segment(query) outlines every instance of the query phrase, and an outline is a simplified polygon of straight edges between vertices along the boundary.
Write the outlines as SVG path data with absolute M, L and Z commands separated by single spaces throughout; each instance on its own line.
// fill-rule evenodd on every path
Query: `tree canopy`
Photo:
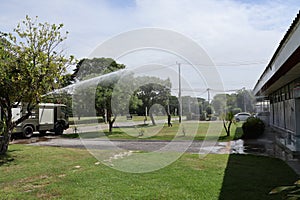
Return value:
M 216 113 L 220 115 L 223 113 L 227 112 L 231 112 L 235 114 L 242 111 L 249 112 L 254 112 L 254 106 L 255 98 L 251 91 L 247 90 L 240 90 L 235 93 L 229 94 L 219 94 L 215 95 L 211 103 Z
M 98 76 L 113 72 L 125 68 L 125 65 L 117 63 L 116 61 L 111 58 L 105 58 L 101 57 L 103 58 L 94 58 L 90 59 L 86 58 L 80 60 L 76 66 L 73 76 L 74 76 L 80 81 L 89 79 Z
M 68 65 L 74 57 L 66 58 L 61 47 L 62 42 L 67 38 L 68 31 L 63 31 L 63 24 L 52 24 L 39 22 L 37 17 L 33 19 L 27 16 L 25 20 L 18 24 L 12 33 L 2 34 L 0 36 L 0 105 L 3 116 L 2 116 L 5 126 L 0 143 L 0 153 L 5 153 L 7 150 L 8 142 L 14 127 L 29 117 L 34 106 L 38 104 L 41 100 L 42 95 L 58 87 L 63 73 L 65 72 Z M 17 106 L 22 102 L 27 102 L 27 114 L 15 121 L 12 121 L 12 113 L 11 109 L 15 106 Z
M 83 88 L 76 91 L 77 94 L 81 94 L 75 96 L 75 101 L 72 102 L 78 105 L 72 106 L 76 109 L 74 111 L 78 117 L 85 114 L 86 111 L 84 102 L 87 101 L 86 96 L 90 96 L 95 93 L 95 107 L 97 114 L 103 117 L 109 124 L 109 131 L 111 132 L 113 124 L 117 117 L 113 115 L 112 104 L 111 106 L 112 99 L 112 95 L 115 89 L 115 85 L 116 85 L 120 77 L 118 76 L 111 76 L 110 78 L 104 79 L 99 82 L 96 88 L 96 92 L 93 92 L 91 88 Z M 123 69 L 125 68 L 125 65 L 117 63 L 116 61 L 110 58 L 96 58 L 90 59 L 86 58 L 79 61 L 75 68 L 73 76 L 80 81 L 86 80 Z

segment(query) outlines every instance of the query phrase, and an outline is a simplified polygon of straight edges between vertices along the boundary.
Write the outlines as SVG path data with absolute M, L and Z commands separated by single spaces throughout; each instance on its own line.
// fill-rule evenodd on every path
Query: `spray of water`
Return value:
M 116 117 L 115 126 L 119 127 L 118 131 L 125 133 L 130 137 L 138 141 L 148 139 L 159 134 L 161 129 L 165 126 L 170 109 L 163 101 L 154 103 L 145 111 L 150 113 L 156 122 L 155 126 L 151 125 L 149 118 L 142 121 L 124 120 L 126 116 L 131 116 L 130 107 L 132 98 L 138 94 L 140 88 L 151 84 L 158 85 L 166 89 L 173 95 L 178 96 L 179 111 L 185 116 L 200 116 L 201 111 L 194 102 L 198 102 L 197 96 L 200 92 L 198 88 L 201 83 L 203 88 L 224 88 L 221 79 L 212 61 L 203 49 L 195 42 L 186 36 L 170 30 L 151 28 L 144 28 L 123 33 L 111 38 L 98 46 L 91 54 L 89 58 L 100 57 L 106 57 L 125 62 L 130 66 L 126 69 L 80 81 L 61 90 L 72 94 L 74 116 L 82 115 L 92 117 L 88 124 L 94 124 L 95 130 L 79 134 L 82 142 L 90 153 L 100 161 L 108 166 L 121 171 L 133 173 L 144 173 L 158 170 L 167 166 L 178 159 L 190 146 L 198 131 L 199 121 L 190 121 L 183 119 L 178 128 L 173 134 L 175 135 L 167 145 L 159 146 L 155 151 L 140 151 L 136 149 L 125 148 L 118 142 L 110 140 L 106 133 L 107 125 L 98 122 L 96 106 L 97 102 L 97 88 L 110 88 L 112 92 L 106 109 L 111 109 L 112 115 Z M 218 137 L 221 133 L 222 127 L 221 123 L 209 123 L 202 149 L 198 149 L 202 156 L 206 155 L 217 142 Z M 173 60 L 174 65 L 164 64 L 163 59 Z M 157 99 L 164 97 L 157 93 Z M 93 66 L 96 72 L 99 66 Z M 183 98 L 184 94 L 190 97 Z M 177 116 L 172 119 L 178 120 Z M 81 123 L 76 126 L 83 126 Z M 79 70 L 79 74 L 84 73 Z M 177 65 L 174 59 L 178 61 Z M 179 63 L 186 63 L 181 65 Z

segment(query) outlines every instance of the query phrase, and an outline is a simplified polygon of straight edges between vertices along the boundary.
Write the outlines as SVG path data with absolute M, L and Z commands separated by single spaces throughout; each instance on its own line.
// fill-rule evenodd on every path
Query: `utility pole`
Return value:
M 210 105 L 210 88 L 207 88 L 208 96 L 208 102 Z
M 178 74 L 179 80 L 179 90 L 178 94 L 179 106 L 179 123 L 181 123 L 182 113 L 182 105 L 181 90 L 181 64 L 179 62 L 175 62 L 178 64 L 178 72 L 179 76 Z
M 243 98 L 244 108 L 244 112 L 246 112 L 246 106 L 245 95 L 246 95 L 245 92 L 246 94 L 245 87 L 241 88 L 243 89 Z

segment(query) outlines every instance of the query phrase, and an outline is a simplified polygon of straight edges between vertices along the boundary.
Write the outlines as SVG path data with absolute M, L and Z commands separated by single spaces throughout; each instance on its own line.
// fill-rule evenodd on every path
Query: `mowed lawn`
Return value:
M 202 199 L 251 199 L 282 199 L 282 196 L 271 196 L 267 194 L 273 187 L 284 185 L 290 185 L 297 180 L 296 174 L 281 160 L 267 157 L 248 155 L 209 155 L 202 159 L 196 154 L 184 154 L 179 160 L 164 168 L 153 172 L 141 174 L 134 174 L 117 171 L 101 164 L 85 150 L 78 149 L 51 147 L 38 147 L 23 145 L 10 145 L 8 156 L 0 157 L 0 199 Z
M 84 138 L 96 138 L 107 137 L 110 139 L 143 140 L 164 140 L 168 141 L 173 140 L 210 140 L 229 141 L 233 139 L 239 139 L 242 134 L 242 128 L 241 130 L 242 123 L 237 123 L 231 126 L 231 133 L 229 137 L 227 137 L 222 122 L 198 122 L 192 121 L 190 122 L 181 124 L 177 123 L 173 123 L 172 127 L 170 127 L 166 124 L 158 124 L 155 126 L 147 124 L 145 125 L 141 124 L 137 125 L 119 126 L 115 125 L 111 133 L 106 128 L 102 131 L 89 132 L 85 132 L 81 126 L 80 136 Z M 62 137 L 72 138 L 79 137 L 77 134 L 66 134 Z

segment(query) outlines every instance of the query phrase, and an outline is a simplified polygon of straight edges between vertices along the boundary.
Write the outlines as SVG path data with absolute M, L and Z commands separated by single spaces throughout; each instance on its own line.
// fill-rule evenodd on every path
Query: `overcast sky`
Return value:
M 243 88 L 252 89 L 271 58 L 279 43 L 298 12 L 300 5 L 299 0 L 216 0 L 80 0 L 53 0 L 49 1 L 35 0 L 0 0 L 0 31 L 9 32 L 27 15 L 32 16 L 39 16 L 40 20 L 52 23 L 63 23 L 70 34 L 65 45 L 68 53 L 75 55 L 78 59 L 89 56 L 98 45 L 112 37 L 121 33 L 135 29 L 147 27 L 155 27 L 172 30 L 182 34 L 197 42 L 207 53 L 216 64 L 224 84 L 226 90 Z M 165 65 L 175 63 L 176 61 L 166 60 Z

